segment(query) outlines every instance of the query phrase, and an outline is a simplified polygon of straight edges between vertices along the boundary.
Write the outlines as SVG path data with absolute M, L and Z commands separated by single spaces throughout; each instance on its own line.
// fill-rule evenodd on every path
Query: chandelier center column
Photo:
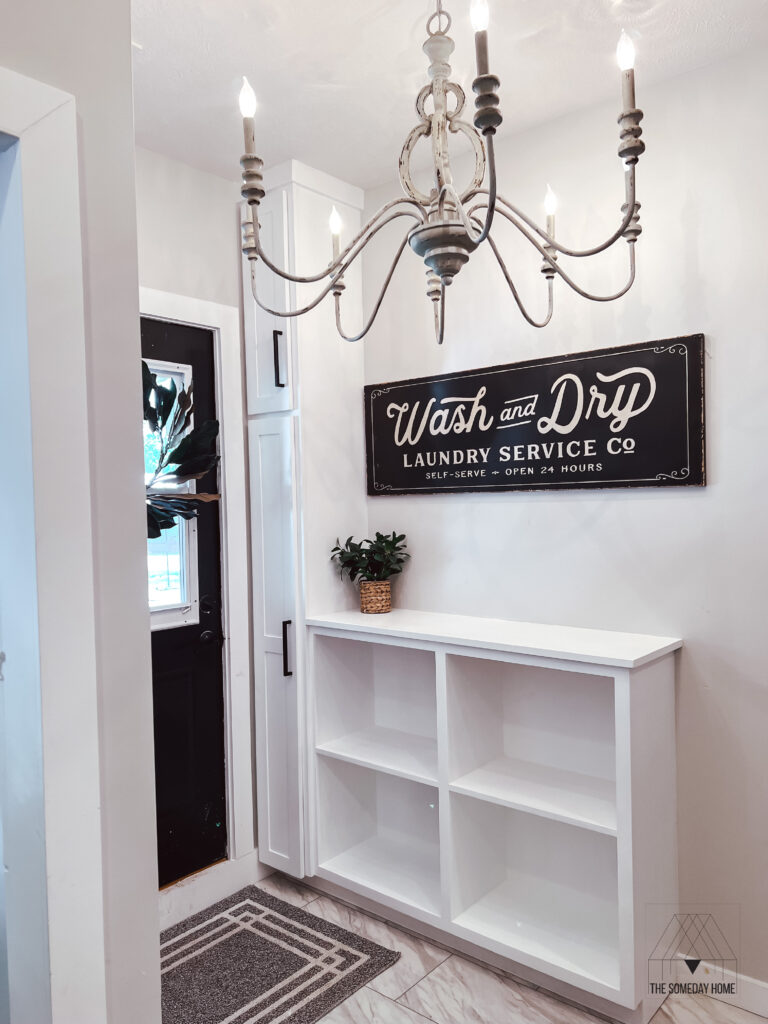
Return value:
M 433 99 L 434 109 L 430 119 L 435 177 L 436 196 L 444 185 L 453 183 L 448 151 L 447 125 L 448 121 L 448 102 L 446 84 L 449 80 L 452 69 L 448 61 L 455 48 L 454 42 L 447 34 L 435 33 L 426 40 L 423 46 L 423 51 L 430 60 L 428 73 L 432 83 L 431 94 Z

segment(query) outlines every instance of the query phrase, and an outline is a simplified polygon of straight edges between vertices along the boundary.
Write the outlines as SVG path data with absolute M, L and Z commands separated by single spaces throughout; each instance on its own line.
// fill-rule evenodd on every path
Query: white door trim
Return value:
M 4 153 L 0 179 L 16 197 L 9 205 L 0 204 L 0 274 L 9 292 L 0 298 L 0 437 L 12 442 L 0 450 L 10 487 L 0 497 L 0 616 L 5 654 L 0 692 L 6 723 L 3 751 L 1 808 L 11 1022 L 106 1021 L 109 983 L 106 969 L 104 887 L 115 853 L 103 845 L 96 618 L 87 372 L 76 106 L 72 95 L 0 67 L 0 131 L 16 140 Z
M 227 779 L 228 860 L 160 892 L 161 923 L 164 928 L 258 877 L 254 817 L 255 790 L 252 731 L 252 678 L 250 636 L 250 592 L 248 536 L 248 481 L 246 457 L 243 355 L 238 308 L 140 287 L 140 307 L 141 315 L 203 327 L 214 333 L 217 394 L 222 458 L 221 505 L 222 545 L 222 613 L 224 636 L 224 666 Z

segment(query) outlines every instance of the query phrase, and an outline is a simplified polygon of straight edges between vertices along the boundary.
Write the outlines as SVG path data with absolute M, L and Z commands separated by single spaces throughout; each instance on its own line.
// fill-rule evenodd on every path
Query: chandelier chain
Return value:
M 427 24 L 427 32 L 430 37 L 437 35 L 445 35 L 450 30 L 452 23 L 452 19 L 450 13 L 444 9 L 442 0 L 435 0 L 436 4 L 436 9 L 428 19 Z M 434 31 L 431 26 L 436 21 L 437 27 Z M 443 27 L 443 19 L 445 19 L 445 24 Z

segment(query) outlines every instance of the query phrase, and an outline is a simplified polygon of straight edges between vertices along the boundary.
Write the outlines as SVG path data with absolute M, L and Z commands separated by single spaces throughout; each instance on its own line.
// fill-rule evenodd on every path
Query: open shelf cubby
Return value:
M 561 823 L 453 793 L 450 806 L 454 856 L 453 901 L 453 923 L 467 938 L 492 942 L 512 956 L 521 953 L 608 986 L 619 988 L 618 886 L 616 840 L 611 836 L 573 828 Z
M 449 653 L 446 660 L 447 675 L 450 791 L 612 836 L 616 835 L 614 687 L 613 677 L 524 665 Z
M 436 788 L 338 760 L 319 758 L 318 763 L 318 849 L 320 869 L 325 876 L 354 888 L 368 890 L 398 901 L 405 907 L 437 915 L 440 909 L 440 869 L 438 792 Z
M 316 750 L 323 756 L 365 766 L 418 782 L 437 783 L 437 769 L 435 655 L 430 651 L 329 636 L 317 636 L 313 653 L 316 712 Z

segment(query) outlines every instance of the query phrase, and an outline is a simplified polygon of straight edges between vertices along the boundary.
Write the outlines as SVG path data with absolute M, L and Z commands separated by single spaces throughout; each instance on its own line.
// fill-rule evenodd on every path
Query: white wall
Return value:
M 522 321 L 488 251 L 476 254 L 448 292 L 448 332 L 443 350 L 434 345 L 422 265 L 408 252 L 366 351 L 366 380 L 371 383 L 701 332 L 706 335 L 708 485 L 707 489 L 631 490 L 369 498 L 369 527 L 406 531 L 413 558 L 396 599 L 406 607 L 672 635 L 686 640 L 679 664 L 678 703 L 680 880 L 682 901 L 742 904 L 741 973 L 768 980 L 768 759 L 768 685 L 764 644 L 767 572 L 764 384 L 768 370 L 765 324 L 767 194 L 763 183 L 768 145 L 760 132 L 768 86 L 768 54 L 755 52 L 647 90 L 638 70 L 638 99 L 645 112 L 646 153 L 638 168 L 644 232 L 638 245 L 639 281 L 626 300 L 602 307 L 572 296 L 558 280 L 553 325 L 539 332 Z M 617 158 L 617 104 L 594 108 L 508 140 L 500 129 L 499 166 L 502 193 L 538 218 L 548 180 L 559 197 L 558 234 L 565 243 L 582 247 L 599 240 L 618 216 L 624 188 Z M 518 283 L 537 313 L 545 308 L 538 258 L 513 241 L 511 226 L 496 228 L 511 269 L 528 264 Z M 615 257 L 574 268 L 590 285 L 618 286 L 624 272 L 623 243 Z M 392 247 L 382 241 L 364 266 L 369 308 Z M 367 214 L 395 194 L 395 184 L 367 195 Z M 502 107 L 518 100 L 502 92 Z
M 364 344 L 341 342 L 336 331 L 333 298 L 328 295 L 318 308 L 294 322 L 299 373 L 302 487 L 302 526 L 306 609 L 309 616 L 316 612 L 354 607 L 358 600 L 354 588 L 341 579 L 329 555 L 337 537 L 343 541 L 352 533 L 359 539 L 366 529 L 363 439 L 356 429 L 364 374 Z M 317 172 L 307 171 L 306 184 L 295 189 L 294 210 L 298 275 L 315 273 L 332 259 L 332 244 L 328 224 L 331 211 L 335 205 L 343 221 L 341 248 L 348 246 L 359 230 L 363 192 Z M 345 276 L 346 290 L 342 297 L 342 326 L 349 337 L 362 329 L 362 291 L 361 268 L 357 265 Z M 328 282 L 324 281 L 296 288 L 298 306 L 309 303 Z
M 139 341 L 131 78 L 130 5 L 128 0 L 73 0 L 65 5 L 33 0 L 23 5 L 4 5 L 0 64 L 73 94 L 77 103 L 85 308 L 87 411 L 91 450 L 64 450 L 52 470 L 63 473 L 67 459 L 90 461 L 95 611 L 80 609 L 82 620 L 95 634 L 95 657 L 99 684 L 98 708 L 100 741 L 104 911 L 108 1018 L 111 1024 L 130 1021 L 159 1022 L 159 969 L 151 682 L 146 581 L 141 435 Z M 71 574 L 66 547 L 55 531 L 38 538 L 48 559 L 61 544 L 63 572 Z M 77 737 L 77 715 L 57 718 L 50 727 L 69 742 Z M 66 689 L 70 664 L 42 664 L 40 669 Z M 59 302 L 56 247 L 53 243 L 48 266 L 50 294 Z M 51 367 L 59 355 L 55 331 L 50 331 L 46 342 Z M 70 833 L 74 854 L 80 833 L 75 819 Z M 69 367 L 61 367 L 61 387 L 67 395 Z M 54 981 L 65 991 L 72 979 L 56 975 Z M 56 501 L 67 503 L 66 492 L 60 487 Z M 54 203 L 46 214 L 55 220 L 57 213 Z M 70 793 L 74 811 L 79 793 Z
M 239 228 L 238 205 L 240 199 L 237 166 L 233 167 L 233 181 L 228 181 L 148 150 L 136 148 L 136 176 L 139 270 L 140 284 L 145 287 L 236 307 L 240 302 Z

